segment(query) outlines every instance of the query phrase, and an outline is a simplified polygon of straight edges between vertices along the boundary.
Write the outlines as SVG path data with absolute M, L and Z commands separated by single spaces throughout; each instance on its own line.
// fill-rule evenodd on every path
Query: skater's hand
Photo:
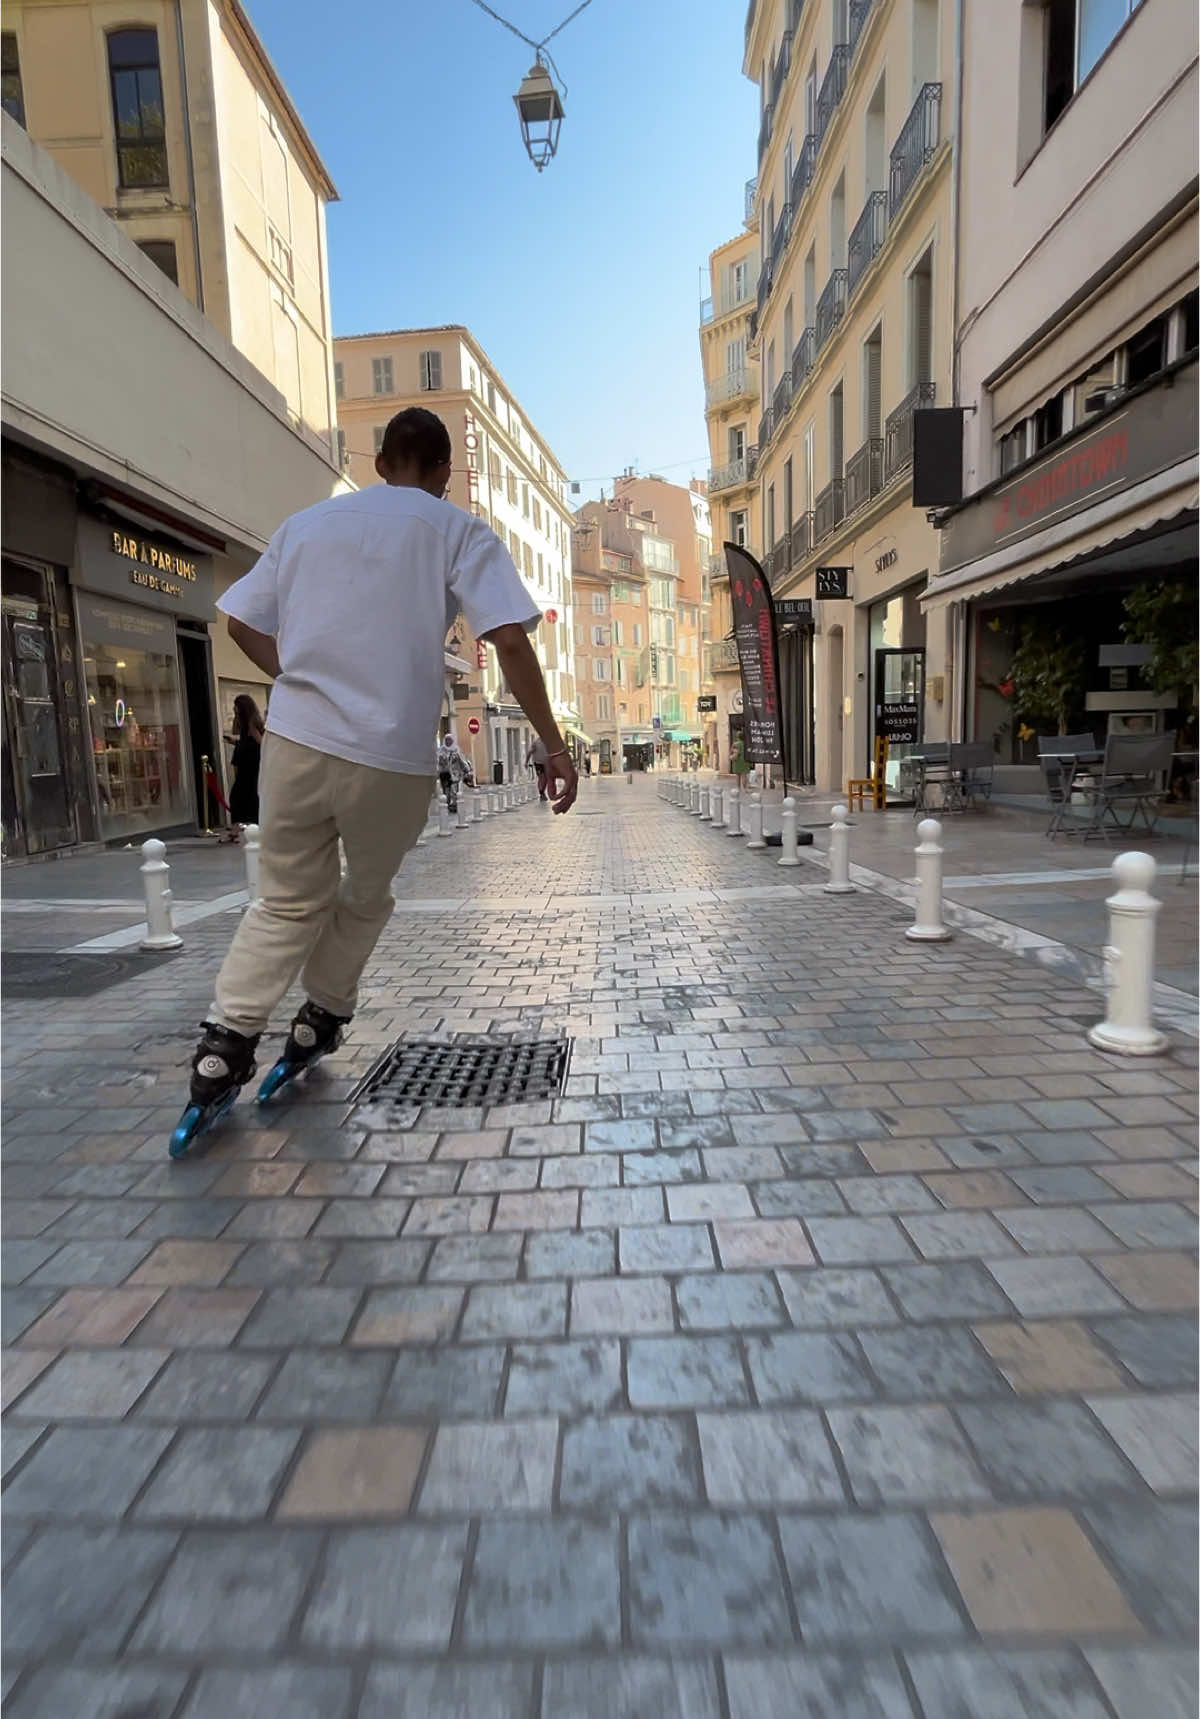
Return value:
M 546 767 L 546 778 L 549 795 L 554 813 L 560 814 L 568 812 L 575 802 L 578 790 L 578 779 L 576 770 L 569 754 L 563 751 L 549 758 Z

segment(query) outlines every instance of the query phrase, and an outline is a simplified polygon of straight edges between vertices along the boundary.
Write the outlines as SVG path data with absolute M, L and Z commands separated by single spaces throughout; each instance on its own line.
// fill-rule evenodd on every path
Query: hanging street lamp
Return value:
M 514 99 L 518 109 L 523 142 L 530 159 L 539 173 L 555 155 L 564 109 L 560 95 L 539 51 L 534 64 L 525 77 Z

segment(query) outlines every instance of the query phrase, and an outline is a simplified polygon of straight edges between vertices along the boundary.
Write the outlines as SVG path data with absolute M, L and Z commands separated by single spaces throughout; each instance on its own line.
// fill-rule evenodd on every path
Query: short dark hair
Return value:
M 432 411 L 416 406 L 403 409 L 391 419 L 385 430 L 380 451 L 384 462 L 391 467 L 415 464 L 423 477 L 451 459 L 451 443 L 449 434 L 442 420 Z

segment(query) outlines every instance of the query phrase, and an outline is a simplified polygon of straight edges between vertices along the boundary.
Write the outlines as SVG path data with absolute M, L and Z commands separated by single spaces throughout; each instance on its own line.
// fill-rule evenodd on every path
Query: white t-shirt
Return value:
M 218 608 L 277 641 L 281 670 L 271 694 L 266 730 L 308 747 L 358 763 L 402 773 L 432 776 L 435 768 L 437 724 L 444 690 L 444 640 L 460 608 L 476 638 L 512 622 L 533 630 L 541 616 L 504 545 L 485 522 L 419 489 L 381 484 L 325 501 L 290 517 L 275 533 L 261 559 L 219 599 Z

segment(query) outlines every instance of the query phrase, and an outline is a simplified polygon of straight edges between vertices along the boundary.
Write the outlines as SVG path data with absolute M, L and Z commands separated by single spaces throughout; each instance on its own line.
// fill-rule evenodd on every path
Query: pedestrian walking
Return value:
M 450 812 L 456 813 L 459 789 L 464 782 L 469 786 L 474 786 L 473 776 L 470 763 L 462 752 L 453 733 L 448 731 L 439 744 L 437 758 L 437 767 L 440 784 Z
M 539 792 L 539 800 L 543 802 L 547 800 L 547 777 L 548 755 L 546 746 L 540 737 L 535 737 L 526 754 L 525 763 L 527 768 L 532 765 L 536 774 Z
M 434 739 L 443 692 L 444 639 L 460 607 L 473 634 L 495 647 L 504 679 L 544 745 L 546 787 L 556 813 L 567 813 L 577 797 L 577 775 L 553 715 L 530 635 L 541 618 L 502 542 L 487 524 L 444 500 L 451 472 L 451 439 L 439 417 L 414 406 L 389 421 L 375 466 L 382 483 L 317 504 L 284 521 L 255 567 L 219 599 L 233 640 L 274 683 L 263 746 L 259 898 L 244 915 L 216 983 L 216 994 L 193 1059 L 190 1101 L 170 1145 L 175 1154 L 228 1107 L 254 1072 L 255 1049 L 272 1011 L 299 973 L 307 998 L 294 1020 L 281 1060 L 266 1079 L 261 1097 L 337 1045 L 355 1009 L 358 979 L 394 906 L 390 883 L 426 821 L 436 762 Z M 339 838 L 348 870 L 340 881 Z
M 228 840 L 237 840 L 244 826 L 260 823 L 259 782 L 262 743 L 265 731 L 263 718 L 255 701 L 249 694 L 240 694 L 234 699 L 233 716 L 233 732 L 225 738 L 233 743 L 231 762 L 233 778 L 228 805 L 232 828 Z

